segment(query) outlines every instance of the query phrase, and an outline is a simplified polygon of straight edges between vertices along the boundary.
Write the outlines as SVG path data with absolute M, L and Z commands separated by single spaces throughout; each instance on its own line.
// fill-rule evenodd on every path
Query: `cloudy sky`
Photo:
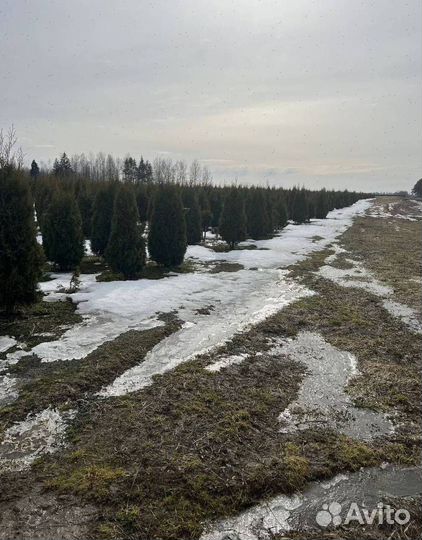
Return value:
M 154 0 L 0 0 L 0 128 L 14 124 L 27 159 L 47 160 L 64 151 L 70 154 L 102 151 L 123 157 L 127 153 L 152 159 L 157 156 L 199 161 L 210 167 L 216 180 L 291 186 L 297 184 L 370 190 L 409 189 L 421 175 L 421 50 L 422 2 L 418 0 Z

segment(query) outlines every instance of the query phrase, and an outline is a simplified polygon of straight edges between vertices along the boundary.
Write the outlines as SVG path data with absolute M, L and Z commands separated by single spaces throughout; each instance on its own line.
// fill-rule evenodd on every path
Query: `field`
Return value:
M 145 278 L 137 281 L 97 281 L 106 274 L 102 261 L 91 255 L 85 256 L 78 290 L 69 290 L 70 274 L 48 274 L 40 285 L 44 299 L 15 318 L 0 321 L 0 538 L 51 538 L 253 540 L 263 538 L 335 538 L 332 528 L 319 529 L 314 515 L 330 497 L 344 506 L 361 496 L 360 485 L 373 505 L 387 498 L 394 507 L 408 509 L 412 519 L 406 524 L 361 527 L 341 525 L 341 538 L 419 538 L 421 533 L 419 488 L 421 428 L 419 403 L 420 395 L 422 207 L 419 201 L 394 197 L 381 197 L 330 213 L 327 219 L 298 226 L 291 224 L 273 239 L 244 242 L 229 252 L 211 235 L 205 245 L 190 246 L 182 270 L 163 274 L 146 269 Z

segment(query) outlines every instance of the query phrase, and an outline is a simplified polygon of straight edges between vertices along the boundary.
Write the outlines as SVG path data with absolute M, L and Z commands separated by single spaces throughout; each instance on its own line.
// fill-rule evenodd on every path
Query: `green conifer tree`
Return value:
M 8 166 L 0 169 L 0 307 L 7 312 L 12 312 L 16 305 L 33 303 L 36 299 L 36 292 L 37 282 L 41 274 L 42 258 L 42 249 L 36 241 L 36 232 L 34 220 L 34 209 L 28 184 L 22 173 Z
M 183 195 L 183 201 L 185 212 L 187 244 L 192 245 L 200 243 L 202 238 L 202 234 L 201 211 L 196 193 L 191 189 L 186 189 Z
M 267 199 L 263 190 L 261 189 L 250 189 L 248 195 L 246 209 L 247 207 L 247 230 L 250 237 L 254 239 L 261 239 L 266 237 L 270 232 L 270 220 L 268 212 L 268 208 Z
M 136 199 L 140 222 L 145 223 L 148 219 L 148 215 L 149 201 L 150 199 L 146 183 L 141 183 L 137 186 L 136 195 Z
M 85 238 L 91 238 L 91 229 L 93 210 L 93 200 L 92 196 L 90 192 L 90 186 L 86 183 L 80 182 L 78 186 L 76 199 L 81 217 L 82 226 L 82 230 Z
M 170 185 L 163 185 L 155 194 L 151 213 L 148 246 L 150 257 L 159 264 L 169 267 L 180 265 L 183 261 L 187 246 L 186 227 L 184 212 L 181 196 L 177 188 Z
M 297 223 L 305 223 L 308 219 L 308 207 L 306 193 L 304 189 L 300 189 L 295 192 L 293 201 L 292 206 L 292 219 Z
M 288 223 L 288 215 L 287 206 L 285 201 L 284 198 L 280 198 L 277 207 L 278 205 L 278 225 L 280 228 L 284 228 Z
M 412 194 L 417 197 L 421 198 L 422 196 L 422 179 L 419 179 L 415 184 L 412 189 Z
M 246 217 L 244 201 L 240 189 L 233 187 L 228 192 L 225 199 L 220 219 L 219 231 L 223 240 L 227 242 L 232 250 L 236 244 L 246 239 Z
M 110 236 L 113 213 L 114 197 L 114 187 L 111 183 L 102 187 L 97 193 L 94 200 L 92 221 L 91 230 L 91 248 L 94 253 L 98 255 L 103 256 L 105 252 Z
M 325 219 L 328 213 L 329 209 L 328 195 L 325 189 L 323 189 L 318 193 L 317 197 L 315 213 L 315 217 L 318 219 Z
M 67 177 L 73 174 L 73 171 L 70 160 L 65 152 L 60 156 L 60 161 L 56 158 L 54 162 L 53 169 L 53 173 L 57 176 L 63 177 Z
M 62 190 L 57 190 L 53 196 L 52 200 L 44 218 L 42 232 L 44 249 L 48 260 L 56 263 L 60 270 L 65 271 L 72 270 L 79 265 L 84 253 L 84 239 L 81 218 L 77 203 L 73 194 Z
M 200 190 L 199 201 L 201 212 L 201 220 L 202 224 L 203 240 L 205 241 L 206 237 L 206 233 L 212 222 L 212 217 L 213 219 L 210 203 L 207 194 L 204 189 Z
M 36 161 L 34 159 L 31 164 L 30 173 L 30 175 L 31 179 L 36 180 L 38 177 L 40 173 L 39 167 Z
M 130 184 L 126 184 L 119 187 L 114 200 L 113 216 L 112 218 L 110 238 L 105 252 L 105 256 L 107 261 L 115 272 L 122 273 L 126 279 L 135 279 L 144 266 L 146 261 L 145 248 L 145 243 L 142 236 L 143 228 L 139 222 L 139 218 L 134 191 Z

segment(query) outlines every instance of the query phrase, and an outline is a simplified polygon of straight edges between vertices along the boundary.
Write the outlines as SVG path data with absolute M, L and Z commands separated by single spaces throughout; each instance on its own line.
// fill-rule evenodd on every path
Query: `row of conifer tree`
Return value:
M 85 239 L 90 239 L 92 251 L 106 260 L 112 270 L 129 279 L 137 278 L 147 262 L 146 247 L 150 259 L 163 266 L 170 267 L 182 264 L 188 244 L 200 243 L 210 228 L 225 240 L 230 248 L 249 237 L 256 239 L 266 238 L 286 226 L 289 220 L 299 224 L 314 218 L 324 219 L 330 210 L 350 205 L 367 194 L 344 191 L 310 191 L 303 188 L 291 189 L 237 186 L 183 185 L 175 183 L 108 180 L 94 181 L 77 174 L 60 174 L 55 170 L 47 174 L 34 175 L 9 165 L 0 168 L 0 210 L 1 214 L 0 251 L 0 306 L 10 310 L 14 305 L 33 301 L 44 259 L 52 262 L 58 270 L 71 271 L 78 267 L 85 252 Z M 42 237 L 42 248 L 36 240 L 37 228 Z

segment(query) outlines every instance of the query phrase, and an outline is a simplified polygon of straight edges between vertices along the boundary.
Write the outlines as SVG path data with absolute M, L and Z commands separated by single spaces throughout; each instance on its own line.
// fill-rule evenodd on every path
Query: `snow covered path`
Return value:
M 129 329 L 144 329 L 161 324 L 156 313 L 177 310 L 179 317 L 186 322 L 182 329 L 156 346 L 141 365 L 126 372 L 109 387 L 102 391 L 102 395 L 119 395 L 136 390 L 148 384 L 154 374 L 163 373 L 195 355 L 223 342 L 248 325 L 263 319 L 289 303 L 311 292 L 287 279 L 284 268 L 303 259 L 310 253 L 322 249 L 331 243 L 351 225 L 353 217 L 366 211 L 372 203 L 365 199 L 345 209 L 332 211 L 325 220 L 316 220 L 300 226 L 289 225 L 278 235 L 272 239 L 253 242 L 257 249 L 236 250 L 226 253 L 217 253 L 203 246 L 190 246 L 186 256 L 199 263 L 221 261 L 241 264 L 245 268 L 236 272 L 205 273 L 202 269 L 189 274 L 177 274 L 158 280 L 143 280 L 97 283 L 93 275 L 83 277 L 80 291 L 72 295 L 72 300 L 78 303 L 78 311 L 85 320 L 66 331 L 60 339 L 39 344 L 32 351 L 44 362 L 83 358 L 104 342 L 112 340 Z M 60 274 L 55 280 L 41 284 L 50 301 L 64 296 L 56 292 L 57 286 L 67 285 L 71 275 Z M 198 309 L 214 306 L 207 316 L 198 314 Z M 9 362 L 16 360 L 13 356 L 22 352 L 9 354 Z

